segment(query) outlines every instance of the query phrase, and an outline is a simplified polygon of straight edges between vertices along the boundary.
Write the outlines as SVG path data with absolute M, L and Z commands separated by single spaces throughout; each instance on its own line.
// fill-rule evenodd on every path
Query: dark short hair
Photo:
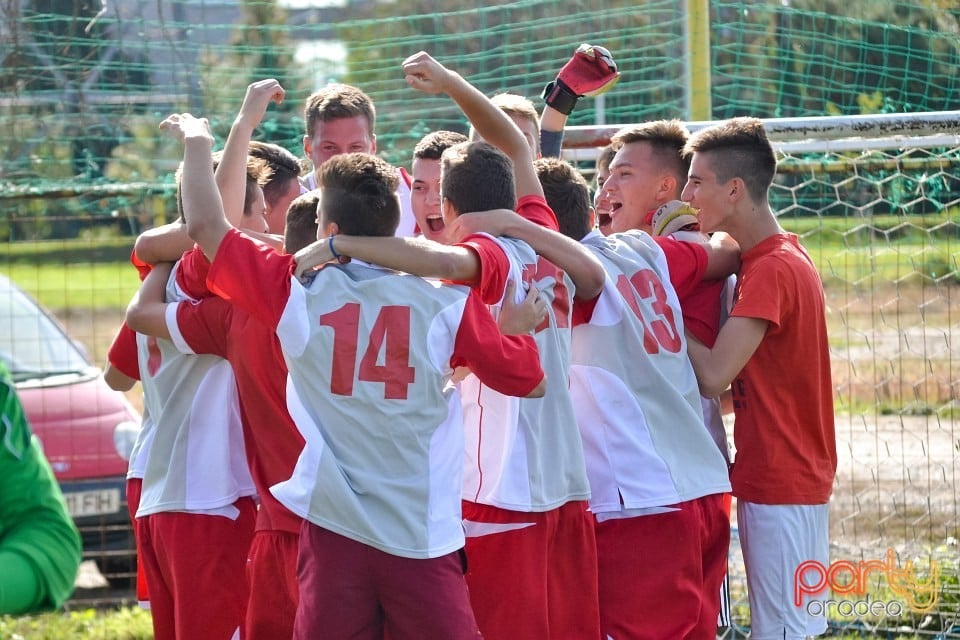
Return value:
M 430 159 L 439 160 L 446 149 L 457 144 L 467 141 L 467 137 L 460 133 L 444 130 L 439 130 L 426 134 L 417 144 L 414 148 L 413 154 L 413 158 L 418 159 Z
M 596 159 L 595 166 L 598 173 L 601 170 L 608 170 L 617 150 L 613 144 L 609 144 L 600 150 Z
M 370 97 L 358 88 L 351 85 L 336 83 L 325 86 L 308 97 L 305 105 L 304 114 L 305 130 L 307 135 L 311 137 L 315 134 L 317 122 L 321 121 L 325 122 L 338 119 L 362 116 L 367 120 L 371 135 L 374 133 L 376 116 L 374 104 Z
M 590 217 L 591 205 L 588 184 L 581 174 L 566 161 L 555 157 L 545 157 L 535 161 L 534 165 L 547 202 L 557 217 L 560 232 L 570 238 L 579 241 L 590 232 Z
M 349 153 L 335 156 L 324 162 L 319 169 L 319 180 L 322 191 L 320 202 L 323 224 L 336 222 L 342 234 L 370 236 L 393 236 L 400 220 L 400 204 L 395 192 L 399 182 L 397 171 L 392 165 L 374 155 L 363 153 Z
M 708 164 L 720 183 L 725 183 L 737 176 L 742 179 L 749 194 L 755 202 L 766 201 L 769 188 L 776 173 L 777 159 L 761 120 L 748 117 L 738 117 L 698 131 L 691 136 L 684 149 L 684 153 L 690 158 L 694 152 L 708 154 Z
M 249 155 L 265 161 L 271 170 L 271 176 L 263 186 L 264 197 L 268 203 L 273 204 L 286 194 L 293 182 L 299 183 L 301 168 L 298 158 L 290 151 L 276 144 L 257 141 L 250 141 L 248 149 Z
M 656 159 L 661 166 L 672 173 L 676 177 L 681 188 L 686 182 L 689 169 L 689 159 L 684 153 L 684 148 L 689 137 L 689 132 L 683 122 L 676 119 L 654 121 L 624 128 L 617 132 L 611 139 L 611 145 L 617 150 L 626 144 L 638 142 L 645 142 L 649 144 Z
M 287 253 L 294 253 L 315 241 L 317 237 L 319 206 L 321 192 L 318 188 L 298 196 L 292 201 L 287 209 L 284 238 L 284 248 Z
M 462 142 L 449 148 L 443 153 L 442 160 L 441 192 L 444 199 L 449 199 L 459 214 L 503 208 L 508 209 L 516 209 L 516 193 L 512 162 L 508 156 L 485 141 Z

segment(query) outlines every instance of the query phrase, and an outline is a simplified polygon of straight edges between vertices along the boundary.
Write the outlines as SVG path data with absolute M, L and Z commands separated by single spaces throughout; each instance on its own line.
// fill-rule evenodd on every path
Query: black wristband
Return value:
M 558 78 L 547 84 L 543 90 L 542 97 L 547 105 L 559 112 L 565 115 L 569 116 L 573 110 L 578 100 L 578 96 Z

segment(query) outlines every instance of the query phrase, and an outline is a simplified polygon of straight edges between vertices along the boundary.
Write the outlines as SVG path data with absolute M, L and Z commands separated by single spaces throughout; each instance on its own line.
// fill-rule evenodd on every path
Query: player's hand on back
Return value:
M 516 284 L 515 280 L 509 280 L 506 287 L 504 297 L 498 318 L 498 325 L 502 334 L 507 335 L 516 335 L 531 334 L 546 318 L 547 308 L 546 301 L 540 296 L 537 288 L 531 284 L 522 301 L 516 302 Z
M 407 83 L 413 88 L 428 94 L 439 94 L 445 92 L 448 78 L 453 72 L 449 70 L 427 53 L 421 51 L 403 60 L 402 67 Z
M 309 275 L 311 271 L 322 265 L 332 261 L 336 258 L 341 263 L 346 263 L 350 261 L 350 258 L 346 256 L 334 256 L 331 245 L 331 236 L 314 242 L 295 253 L 294 258 L 295 265 L 294 276 L 302 281 Z

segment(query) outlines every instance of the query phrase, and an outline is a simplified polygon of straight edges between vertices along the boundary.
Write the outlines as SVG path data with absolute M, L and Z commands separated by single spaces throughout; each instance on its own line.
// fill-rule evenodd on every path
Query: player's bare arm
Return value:
M 599 295 L 604 285 L 605 273 L 599 260 L 581 244 L 559 233 L 533 223 L 512 211 L 506 210 L 496 210 L 487 212 L 476 212 L 460 216 L 450 225 L 451 237 L 462 238 L 470 234 L 482 232 L 512 237 L 523 241 L 530 245 L 537 253 L 565 271 L 572 279 L 576 287 L 575 298 L 582 300 L 592 300 Z
M 112 389 L 116 391 L 127 391 L 131 389 L 137 381 L 135 378 L 128 376 L 108 362 L 104 365 L 103 372 L 103 378 L 106 384 Z
M 424 238 L 370 237 L 336 235 L 309 245 L 293 256 L 297 266 L 294 274 L 299 277 L 311 269 L 334 259 L 333 250 L 339 256 L 354 258 L 392 269 L 423 277 L 437 278 L 460 283 L 479 282 L 481 265 L 479 258 L 466 247 L 442 245 Z
M 270 103 L 274 102 L 281 104 L 285 95 L 285 91 L 276 79 L 265 79 L 251 83 L 248 87 L 241 107 L 232 125 L 215 175 L 223 204 L 225 215 L 233 226 L 239 227 L 243 213 L 245 190 L 248 149 L 255 128 L 260 124 Z
M 709 348 L 687 331 L 688 354 L 693 365 L 701 393 L 706 397 L 716 397 L 726 390 L 756 350 L 765 335 L 769 322 L 762 319 L 733 316 L 729 318 L 722 327 L 713 348 Z
M 141 233 L 135 241 L 134 250 L 137 259 L 147 264 L 155 264 L 166 261 L 175 261 L 185 252 L 193 248 L 194 243 L 187 233 L 185 223 L 178 221 L 156 227 Z
M 724 232 L 715 232 L 710 237 L 709 242 L 705 245 L 708 255 L 708 264 L 704 275 L 704 279 L 719 279 L 724 278 L 738 271 L 740 267 L 740 248 L 738 244 L 731 236 Z
M 414 88 L 428 94 L 444 93 L 454 100 L 480 136 L 487 142 L 503 151 L 514 163 L 517 198 L 529 195 L 542 195 L 543 191 L 534 169 L 532 152 L 523 134 L 511 118 L 459 74 L 448 69 L 428 54 L 422 51 L 406 59 L 402 65 L 407 83 Z
M 183 173 L 181 181 L 181 195 L 188 234 L 200 247 L 206 257 L 212 261 L 221 242 L 231 227 L 225 216 L 214 176 L 212 150 L 214 140 L 208 122 L 205 118 L 197 118 L 188 113 L 169 115 L 160 125 L 161 130 L 174 136 L 182 142 L 184 148 Z
M 170 335 L 165 320 L 166 305 L 165 300 L 165 290 L 173 265 L 169 262 L 163 262 L 156 265 L 142 282 L 140 288 L 131 301 L 127 308 L 125 320 L 128 326 L 136 332 L 160 338 L 170 339 Z

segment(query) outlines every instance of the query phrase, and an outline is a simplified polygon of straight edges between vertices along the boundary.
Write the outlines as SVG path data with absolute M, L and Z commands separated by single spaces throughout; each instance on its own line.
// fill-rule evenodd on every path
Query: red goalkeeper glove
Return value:
M 556 79 L 545 87 L 542 96 L 547 105 L 566 115 L 571 113 L 579 97 L 600 95 L 610 89 L 618 80 L 620 76 L 617 65 L 609 51 L 603 47 L 583 43 L 577 49 L 572 57 L 559 72 Z

